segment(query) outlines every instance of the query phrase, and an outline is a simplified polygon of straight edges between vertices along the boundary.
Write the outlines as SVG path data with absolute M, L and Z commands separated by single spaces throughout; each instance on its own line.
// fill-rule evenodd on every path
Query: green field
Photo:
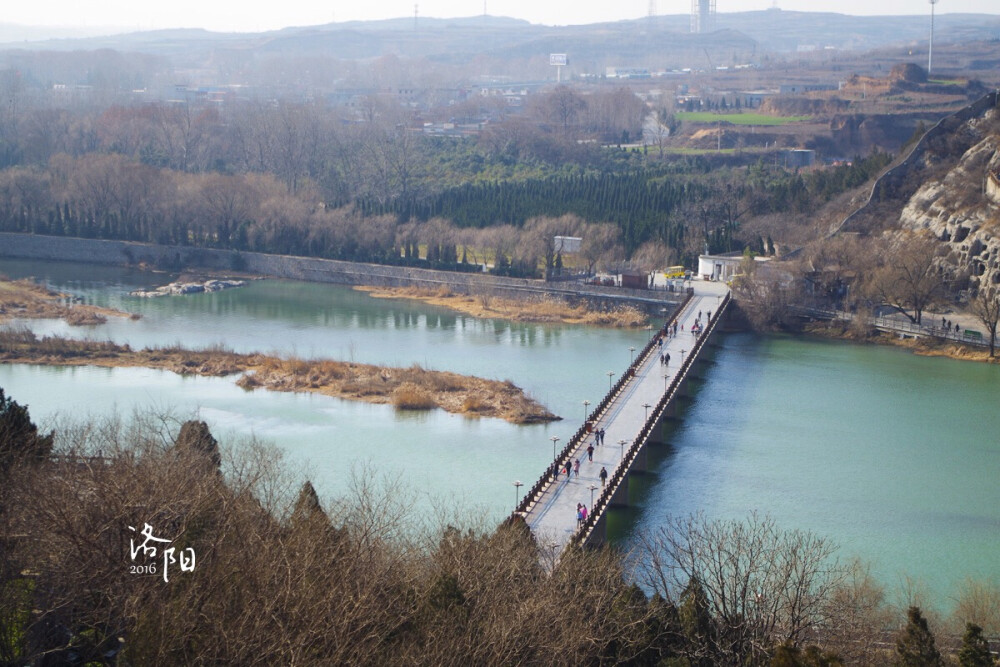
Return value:
M 811 120 L 812 116 L 772 116 L 756 113 L 731 113 L 723 114 L 711 112 L 679 112 L 675 114 L 676 119 L 682 122 L 713 124 L 723 122 L 739 125 L 775 126 Z
M 664 147 L 664 153 L 679 155 L 697 155 L 720 154 L 734 154 L 737 149 L 729 148 L 725 148 L 720 150 L 714 149 L 680 148 Z M 744 149 L 744 152 L 752 152 L 748 149 Z

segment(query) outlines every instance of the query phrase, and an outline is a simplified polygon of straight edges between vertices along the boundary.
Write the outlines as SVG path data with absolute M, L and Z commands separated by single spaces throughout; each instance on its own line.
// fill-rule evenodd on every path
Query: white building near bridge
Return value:
M 716 255 L 703 254 L 699 256 L 697 275 L 705 280 L 721 281 L 727 282 L 741 272 L 740 268 L 745 256 L 742 252 L 735 252 Z M 771 257 L 756 256 L 753 261 L 760 262 L 770 261 Z

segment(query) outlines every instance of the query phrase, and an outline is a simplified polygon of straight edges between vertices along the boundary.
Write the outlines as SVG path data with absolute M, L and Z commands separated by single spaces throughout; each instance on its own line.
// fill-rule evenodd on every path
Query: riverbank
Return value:
M 988 347 L 964 344 L 927 336 L 916 338 L 909 337 L 903 338 L 897 335 L 881 332 L 873 334 L 862 334 L 839 324 L 815 322 L 805 328 L 805 333 L 822 338 L 829 338 L 860 343 L 871 343 L 904 348 L 917 355 L 932 357 L 941 357 L 955 360 L 985 363 L 1000 363 L 1000 357 L 990 357 Z
M 15 319 L 61 319 L 74 326 L 105 324 L 107 317 L 126 317 L 137 318 L 137 315 L 112 309 L 77 303 L 73 303 L 70 296 L 50 290 L 30 280 L 12 280 L 0 279 L 0 324 Z
M 519 298 L 536 296 L 586 302 L 597 308 L 610 309 L 624 304 L 659 317 L 664 308 L 672 309 L 682 298 L 681 294 L 661 291 L 585 284 L 570 281 L 553 283 L 538 280 L 399 266 L 187 246 L 169 246 L 110 240 L 14 233 L 0 233 L 0 257 L 80 262 L 122 266 L 146 266 L 171 271 L 188 271 L 242 274 L 353 286 L 368 285 L 383 287 L 415 287 L 430 290 L 445 288 L 455 293 L 475 295 L 485 293 L 496 296 Z
M 497 296 L 485 292 L 476 295 L 456 294 L 446 287 L 435 289 L 412 287 L 390 287 L 354 286 L 355 290 L 364 292 L 375 298 L 408 299 L 451 309 L 477 318 L 500 318 L 519 322 L 575 324 L 624 328 L 639 328 L 649 324 L 646 315 L 633 306 L 620 304 L 609 310 L 596 309 L 584 304 L 573 306 L 558 298 L 534 295 L 517 298 Z
M 403 410 L 426 410 L 440 408 L 448 412 L 470 416 L 497 417 L 516 424 L 543 423 L 560 419 L 509 381 L 492 380 L 448 372 L 427 370 L 415 365 L 406 369 L 337 361 L 290 359 L 258 354 L 240 354 L 220 348 L 192 350 L 177 347 L 134 350 L 127 345 L 52 337 L 39 338 L 28 329 L 0 330 L 0 363 L 38 364 L 60 366 L 139 367 L 166 370 L 183 375 L 226 376 L 239 375 L 237 385 L 249 391 L 261 387 L 272 391 L 317 393 L 343 399 L 393 405 Z

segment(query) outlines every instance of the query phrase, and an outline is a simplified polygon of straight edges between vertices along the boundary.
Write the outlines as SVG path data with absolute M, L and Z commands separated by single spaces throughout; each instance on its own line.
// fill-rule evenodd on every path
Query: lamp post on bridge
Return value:
M 648 403 L 644 403 L 643 406 L 645 409 L 645 421 L 648 421 L 648 411 L 651 406 L 652 405 Z
M 523 485 L 522 481 L 517 480 L 512 483 L 515 488 L 515 512 L 517 508 L 519 503 L 519 489 Z
M 634 352 L 636 348 L 634 346 L 630 346 L 629 348 L 630 354 L 630 367 L 634 361 Z
M 585 414 L 584 423 L 586 423 L 588 419 L 589 413 L 589 409 L 590 401 L 588 400 L 584 400 L 583 403 L 585 410 Z
M 607 374 L 609 378 L 609 392 L 611 391 L 612 387 L 612 378 L 615 374 L 616 373 L 612 371 L 608 371 Z
M 681 352 L 681 363 L 683 366 L 684 361 L 684 357 L 685 351 L 682 347 Z
M 669 375 L 665 372 L 663 375 L 664 383 L 664 394 L 668 393 L 667 392 L 668 384 L 668 379 Z
M 624 444 L 628 441 L 624 439 L 621 439 L 618 444 L 620 445 L 620 460 L 623 460 L 623 452 Z
M 593 510 L 594 502 L 594 491 L 598 488 L 595 484 L 591 484 L 588 488 L 590 489 L 591 495 L 590 512 L 594 511 Z
M 556 457 L 556 444 L 560 439 L 560 438 L 556 436 L 552 436 L 551 435 L 550 440 L 552 440 L 553 446 L 553 461 L 555 461 Z

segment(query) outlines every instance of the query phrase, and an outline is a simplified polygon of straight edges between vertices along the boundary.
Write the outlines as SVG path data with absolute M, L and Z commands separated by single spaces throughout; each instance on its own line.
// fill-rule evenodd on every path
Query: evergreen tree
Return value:
M 775 650 L 770 662 L 770 667 L 842 667 L 843 663 L 836 655 L 823 653 L 817 646 L 810 646 L 804 650 L 786 643 L 778 646 Z
M 692 665 L 712 664 L 709 658 L 712 652 L 713 624 L 709 608 L 709 601 L 701 583 L 696 577 L 692 577 L 687 586 L 680 596 L 678 610 L 679 621 L 688 645 L 687 654 Z
M 896 641 L 896 647 L 898 658 L 897 664 L 901 667 L 942 667 L 944 663 L 939 652 L 936 647 L 934 637 L 929 628 L 927 622 L 923 617 L 919 608 L 914 606 L 907 611 L 908 621 L 906 628 L 901 632 Z
M 216 439 L 212 436 L 206 423 L 202 421 L 189 420 L 183 423 L 175 443 L 180 450 L 194 452 L 204 456 L 218 469 L 221 464 L 221 457 Z
M 994 667 L 995 663 L 990 652 L 989 645 L 983 634 L 982 628 L 974 623 L 967 623 L 962 645 L 958 655 L 960 667 Z
M 50 456 L 55 434 L 51 432 L 47 435 L 39 435 L 37 426 L 31 421 L 27 406 L 22 406 L 6 395 L 0 387 L 0 473 L 6 472 L 16 461 L 39 462 Z

